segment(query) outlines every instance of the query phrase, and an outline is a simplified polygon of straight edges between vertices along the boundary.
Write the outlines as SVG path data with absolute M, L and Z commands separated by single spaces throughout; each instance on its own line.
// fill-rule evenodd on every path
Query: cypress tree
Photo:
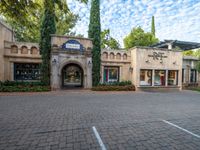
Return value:
M 55 7 L 54 0 L 44 0 L 44 5 L 45 9 L 44 10 L 44 14 L 42 19 L 42 23 L 40 33 L 40 43 L 39 41 L 40 51 L 42 56 L 41 73 L 41 81 L 47 85 L 50 85 L 50 61 L 51 43 L 51 34 L 55 34 L 56 30 L 55 17 Z
M 152 16 L 152 21 L 151 28 L 151 32 L 154 36 L 155 38 L 155 27 L 154 16 Z
M 100 57 L 101 55 L 101 32 L 100 15 L 100 1 L 98 0 L 92 0 L 91 2 L 90 19 L 88 35 L 93 41 L 92 58 L 93 67 L 92 68 L 92 74 L 93 86 L 97 86 L 99 84 L 100 80 L 100 67 L 101 61 Z

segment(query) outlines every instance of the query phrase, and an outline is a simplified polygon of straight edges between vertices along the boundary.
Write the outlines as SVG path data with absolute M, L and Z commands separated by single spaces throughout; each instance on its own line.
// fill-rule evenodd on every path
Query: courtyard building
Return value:
M 181 90 L 183 86 L 194 85 L 198 85 L 200 80 L 200 76 L 195 67 L 199 59 L 188 56 L 182 56 L 182 51 L 167 43 L 162 43 L 149 47 L 135 47 L 128 50 L 117 50 L 101 49 L 101 82 L 106 83 L 124 81 L 131 81 L 135 86 L 137 90 L 163 90 L 168 89 L 177 90 Z M 51 88 L 54 90 L 65 88 L 92 88 L 92 39 L 86 38 L 55 35 L 51 35 L 52 38 L 51 43 L 52 46 L 51 51 Z M 0 64 L 1 62 L 0 71 L 0 81 L 4 81 L 8 80 L 13 81 L 40 81 L 40 65 L 42 61 L 38 43 L 20 42 L 15 42 L 13 30 L 8 26 L 1 22 L 0 23 Z M 189 43 L 165 41 L 177 44 L 187 44 L 187 48 L 191 46 L 199 46 L 194 43 Z

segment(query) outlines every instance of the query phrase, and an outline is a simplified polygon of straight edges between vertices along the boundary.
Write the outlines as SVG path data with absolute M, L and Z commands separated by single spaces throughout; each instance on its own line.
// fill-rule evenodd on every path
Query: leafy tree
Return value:
M 184 51 L 183 54 L 185 56 L 195 56 L 195 52 L 191 50 L 187 50 L 189 51 Z
M 91 37 L 93 40 L 92 58 L 92 61 L 93 65 L 92 70 L 93 86 L 97 86 L 99 84 L 100 78 L 100 66 L 101 62 L 100 58 L 101 54 L 101 32 L 100 15 L 100 4 L 99 0 L 92 0 L 91 2 L 90 19 L 88 35 L 90 39 Z
M 26 23 L 24 23 L 19 20 L 16 21 L 16 19 L 12 17 L 14 16 L 8 16 L 8 14 L 5 18 L 7 23 L 11 25 L 15 32 L 15 36 L 18 41 L 23 41 L 28 42 L 26 41 L 33 42 L 39 42 L 40 31 L 41 21 L 42 16 L 44 11 L 44 7 L 43 0 L 35 0 L 36 6 L 37 6 L 34 10 L 35 13 L 34 14 L 27 12 L 26 16 L 28 16 Z M 66 2 L 59 1 L 62 2 L 62 7 L 60 10 L 60 6 L 61 4 L 55 3 L 55 13 L 56 27 L 57 29 L 56 34 L 61 34 L 69 33 L 71 28 L 73 28 L 78 18 L 78 16 L 71 13 L 68 9 Z
M 200 49 L 196 50 L 197 51 L 192 50 L 184 51 L 183 54 L 185 56 L 193 56 L 199 58 L 200 61 L 200 50 Z M 196 65 L 196 69 L 197 69 L 199 73 L 200 71 L 200 62 L 199 60 Z
M 145 33 L 143 29 L 140 27 L 135 27 L 137 28 L 133 28 L 130 34 L 125 37 L 124 40 L 124 44 L 125 48 L 128 48 L 126 49 L 136 46 L 149 46 L 154 44 L 158 42 L 158 39 L 154 37 L 154 35 L 153 34 L 149 32 Z
M 155 27 L 154 16 L 152 16 L 152 23 L 151 28 L 151 32 L 154 36 L 155 38 Z
M 110 35 L 110 30 L 108 29 L 101 32 L 101 48 L 103 49 L 108 47 L 112 49 L 119 49 L 120 45 L 117 41 L 118 40 L 116 40 L 112 37 Z

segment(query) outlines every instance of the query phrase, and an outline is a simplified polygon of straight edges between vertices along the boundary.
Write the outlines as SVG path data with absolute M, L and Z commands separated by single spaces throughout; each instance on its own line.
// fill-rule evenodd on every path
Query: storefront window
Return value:
M 14 63 L 14 80 L 39 80 L 40 78 L 39 64 L 25 63 L 27 64 L 23 63 Z
M 178 71 L 173 70 L 169 70 L 168 73 L 168 85 L 178 85 Z
M 119 81 L 119 67 L 104 67 L 104 82 L 115 82 Z
M 152 84 L 152 70 L 140 70 L 140 85 L 143 86 L 151 86 Z
M 194 82 L 192 83 L 196 82 L 196 72 L 198 72 L 194 69 L 191 69 L 190 74 L 190 82 Z
M 163 70 L 155 70 L 154 79 L 154 85 L 157 86 L 165 86 L 165 71 Z

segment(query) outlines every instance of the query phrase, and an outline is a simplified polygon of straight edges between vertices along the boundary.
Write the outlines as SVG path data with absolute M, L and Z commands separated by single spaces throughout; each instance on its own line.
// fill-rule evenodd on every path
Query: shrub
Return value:
M 118 82 L 106 83 L 102 83 L 97 86 L 92 88 L 93 91 L 135 91 L 135 87 L 136 86 L 132 85 L 131 81 L 121 81 L 123 82 Z
M 35 92 L 50 91 L 50 86 L 45 86 L 43 83 L 39 82 L 26 82 L 10 81 L 6 81 L 4 82 L 0 82 L 0 92 Z
M 110 82 L 104 83 L 100 83 L 99 86 L 110 86 L 108 85 L 117 86 L 121 86 L 132 85 L 132 82 L 130 81 L 123 81 L 119 82 Z
M 92 90 L 95 91 L 135 91 L 135 86 L 133 85 L 117 86 L 109 85 L 105 86 L 104 84 L 104 86 L 98 85 L 100 86 L 93 87 Z

